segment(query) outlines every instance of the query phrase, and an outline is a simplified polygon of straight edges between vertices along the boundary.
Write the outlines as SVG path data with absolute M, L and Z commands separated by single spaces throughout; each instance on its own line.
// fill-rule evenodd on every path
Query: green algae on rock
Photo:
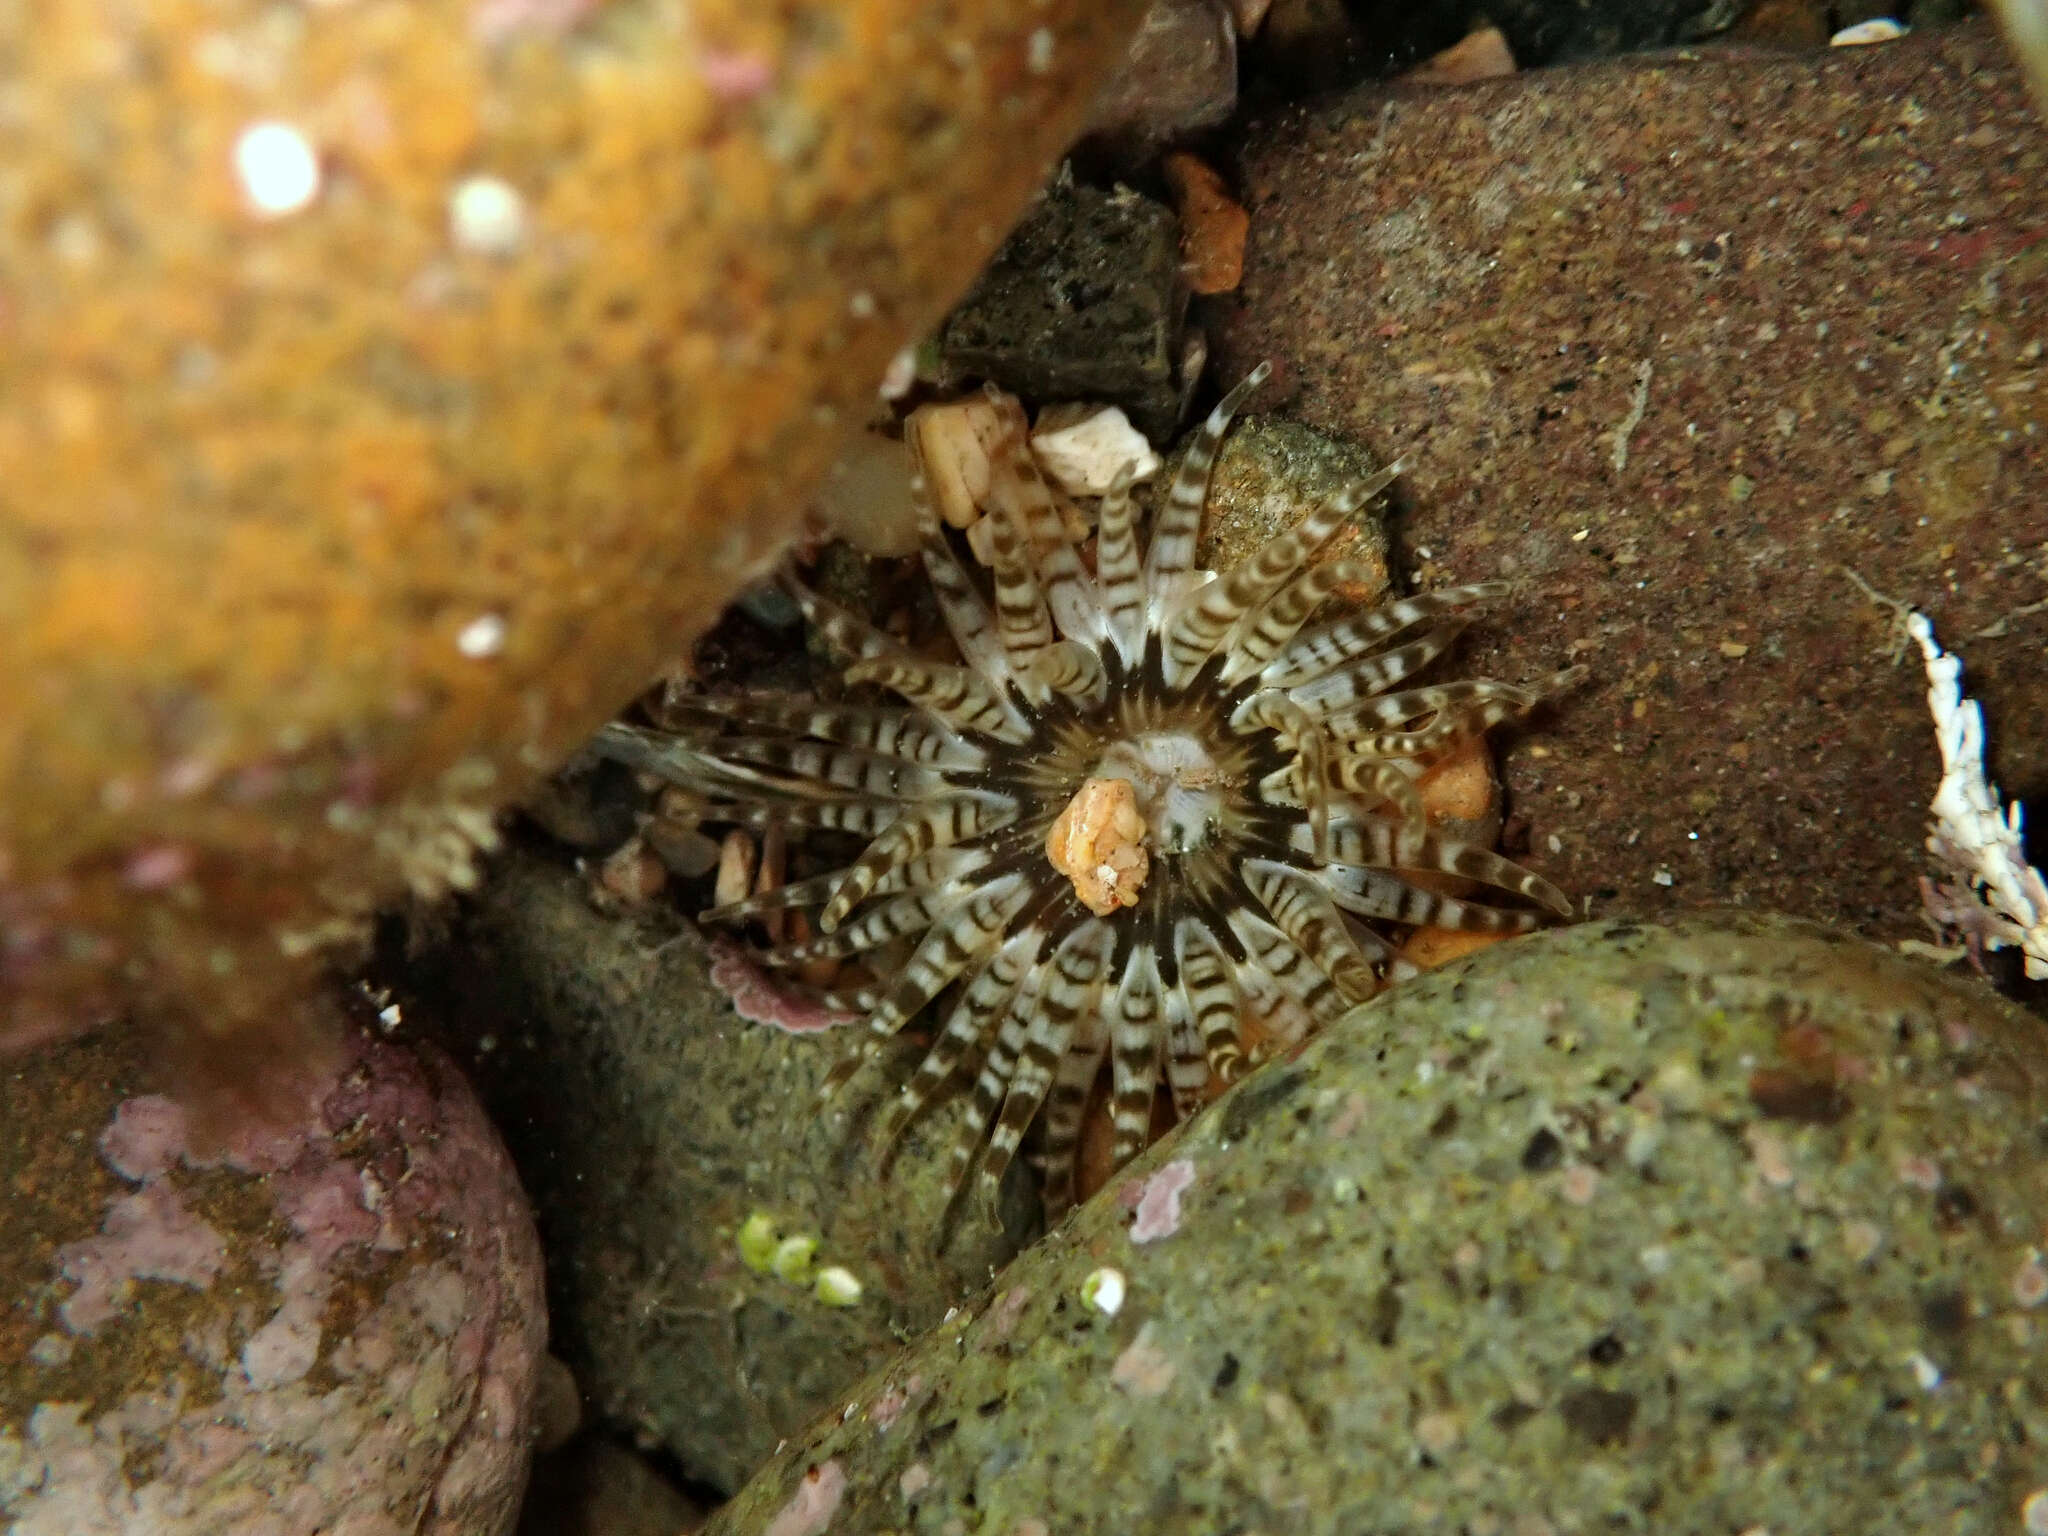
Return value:
M 2048 1501 L 2048 1283 L 2044 1246 L 2048 1057 L 2039 1022 L 1978 987 L 1808 924 L 1740 914 L 1704 914 L 1661 926 L 1602 923 L 1515 940 L 1396 988 L 1230 1093 L 1009 1269 L 982 1303 L 951 1320 L 791 1444 L 708 1529 L 720 1536 L 784 1529 L 828 1503 L 833 1533 L 979 1531 L 1286 1532 L 1896 1530 L 2008 1533 Z M 1118 1270 L 1122 1304 L 1104 1311 L 1090 1275 Z

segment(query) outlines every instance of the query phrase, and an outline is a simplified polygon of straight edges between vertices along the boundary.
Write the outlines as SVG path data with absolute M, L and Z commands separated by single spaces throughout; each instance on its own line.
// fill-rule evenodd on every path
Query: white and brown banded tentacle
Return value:
M 935 848 L 949 847 L 999 831 L 1015 821 L 1020 811 L 1014 797 L 987 792 L 956 789 L 945 798 L 909 808 L 898 820 L 882 832 L 841 875 L 840 883 L 818 916 L 821 930 L 832 933 L 885 874 Z
M 719 747 L 729 760 L 844 789 L 870 799 L 916 800 L 949 787 L 945 776 L 899 759 L 833 743 L 792 737 L 734 736 L 720 740 Z
M 1244 1062 L 1240 1031 L 1240 993 L 1234 979 L 1237 966 L 1202 919 L 1184 916 L 1175 923 L 1174 936 L 1176 967 L 1211 1077 L 1225 1086 L 1235 1082 L 1243 1074 Z
M 1029 559 L 1030 544 L 1017 513 L 1005 502 L 999 502 L 984 520 L 989 532 L 996 631 L 1013 675 L 1030 690 L 1031 673 L 1038 656 L 1058 639 L 1038 576 Z
M 892 801 L 850 801 L 842 800 L 807 802 L 762 799 L 736 800 L 700 795 L 684 787 L 680 791 L 683 800 L 694 807 L 702 817 L 760 831 L 778 823 L 786 829 L 833 830 L 868 836 L 876 835 L 903 813 L 901 805 Z
M 1397 599 L 1367 612 L 1347 615 L 1300 635 L 1262 668 L 1261 678 L 1266 685 L 1294 689 L 1355 658 L 1379 650 L 1402 632 L 1504 595 L 1508 589 L 1506 582 L 1484 582 Z
M 1006 698 L 998 694 L 980 675 L 961 666 L 927 661 L 907 654 L 897 657 L 864 659 L 847 667 L 844 676 L 849 683 L 875 683 L 889 688 L 954 729 L 975 731 L 1018 746 L 1029 740 L 1029 728 Z
M 978 1198 L 985 1212 L 994 1215 L 999 1184 L 1056 1080 L 1083 1019 L 1099 1018 L 1101 993 L 1115 936 L 1105 923 L 1099 933 L 1090 931 L 1095 925 L 1085 924 L 1057 950 L 1047 975 L 1048 989 L 1029 1014 L 1025 1038 L 977 1172 Z
M 1194 555 L 1215 462 L 1231 420 L 1247 398 L 1270 377 L 1271 366 L 1263 362 L 1218 402 L 1190 443 L 1158 509 L 1143 565 L 1143 579 L 1149 598 L 1150 626 L 1156 629 L 1180 597 L 1194 571 Z
M 1184 1120 L 1197 1111 L 1203 1103 L 1210 1075 L 1201 1036 L 1186 985 L 1178 981 L 1163 987 L 1165 1013 L 1162 1034 L 1162 1064 L 1176 1120 Z
M 1334 717 L 1342 713 L 1373 714 L 1382 697 L 1408 703 L 1426 690 L 1407 690 L 1400 694 L 1387 693 L 1449 649 L 1462 632 L 1466 623 L 1462 617 L 1439 625 L 1405 644 L 1356 658 L 1329 671 L 1312 682 L 1287 689 L 1288 695 L 1318 717 Z M 1414 718 L 1428 709 L 1425 703 L 1409 714 L 1395 716 L 1395 721 Z M 1454 684 L 1435 685 L 1440 688 L 1459 688 Z
M 920 531 L 920 555 L 943 619 L 965 663 L 999 687 L 1011 680 L 1009 665 L 985 600 L 946 536 L 931 505 L 924 476 L 920 470 L 912 475 L 911 498 Z
M 1052 623 L 1066 639 L 1093 647 L 1105 637 L 1104 611 L 1094 583 L 1069 538 L 1058 502 L 1044 478 L 1021 431 L 991 460 L 992 500 L 1014 509 Z
M 1248 726 L 1272 729 L 1295 755 L 1294 761 L 1278 773 L 1287 775 L 1300 804 L 1306 809 L 1317 845 L 1325 848 L 1331 816 L 1329 737 L 1296 702 L 1279 690 L 1263 689 L 1249 696 L 1233 713 L 1228 724 L 1236 731 Z M 1269 776 L 1260 788 L 1271 798 L 1275 789 Z
M 902 1132 L 941 1094 L 954 1075 L 980 1051 L 988 1021 L 1008 1010 L 1024 977 L 1036 963 L 1047 934 L 1042 924 L 1032 924 L 1011 935 L 966 978 L 931 1047 L 877 1118 L 872 1134 L 877 1164 L 885 1167 Z
M 1497 907 L 1426 889 L 1385 871 L 1341 865 L 1324 865 L 1316 876 L 1338 905 L 1358 916 L 1416 926 L 1477 933 L 1516 934 L 1531 931 L 1547 920 L 1537 909 Z
M 1426 825 L 1426 810 L 1416 779 L 1398 762 L 1355 753 L 1341 744 L 1330 755 L 1328 768 L 1329 782 L 1339 791 L 1370 803 L 1392 807 L 1402 826 L 1419 833 Z M 1328 859 L 1335 857 L 1332 839 L 1326 834 L 1318 837 L 1313 851 L 1317 857 Z
M 1398 471 L 1397 467 L 1358 485 L 1347 487 L 1320 505 L 1297 527 L 1266 541 L 1232 572 L 1193 593 L 1165 630 L 1163 649 L 1167 685 L 1179 686 L 1196 674 L 1237 633 L 1247 617 L 1281 588 L 1352 516 L 1360 505 L 1383 489 Z
M 1098 512 L 1096 551 L 1096 578 L 1105 615 L 1106 634 L 1129 669 L 1139 664 L 1144 648 L 1147 603 L 1136 533 L 1136 508 L 1130 491 L 1135 479 L 1135 464 L 1119 469 Z
M 1372 940 L 1376 953 L 1370 955 L 1351 932 L 1329 891 L 1296 868 L 1273 860 L 1251 859 L 1242 868 L 1246 884 L 1293 947 L 1311 960 L 1351 1003 L 1369 999 L 1379 987 L 1377 966 L 1390 957 L 1390 951 L 1377 940 Z
M 1301 1004 L 1318 1024 L 1329 1024 L 1342 1015 L 1348 1003 L 1342 991 L 1318 965 L 1273 922 L 1242 907 L 1230 911 L 1226 919 L 1253 963 L 1260 967 L 1285 993 Z
M 1114 1141 L 1113 1160 L 1119 1166 L 1139 1153 L 1149 1137 L 1156 1086 L 1161 1075 L 1165 1009 L 1164 991 L 1152 943 L 1142 939 L 1133 946 L 1111 1004 L 1105 1011 L 1109 1023 L 1111 1072 L 1111 1117 Z
M 1075 1202 L 1079 1156 L 1088 1104 L 1108 1048 L 1107 1027 L 1099 1011 L 1085 1011 L 1077 1018 L 1067 1049 L 1060 1061 L 1046 1099 L 1041 1135 L 1042 1199 L 1048 1223 L 1058 1220 Z
M 1569 898 L 1548 880 L 1489 850 L 1426 829 L 1419 832 L 1372 818 L 1332 828 L 1332 866 L 1356 866 L 1379 871 L 1414 870 L 1454 875 L 1533 900 L 1563 918 L 1573 915 Z
M 792 696 L 754 692 L 721 699 L 710 696 L 690 699 L 685 707 L 712 715 L 745 730 L 776 728 L 938 770 L 971 771 L 985 767 L 989 759 L 987 748 L 900 707 L 830 705 Z
M 1458 738 L 1478 735 L 1499 722 L 1528 715 L 1547 698 L 1570 687 L 1584 676 L 1585 668 L 1575 668 L 1556 675 L 1533 688 L 1488 681 L 1446 687 L 1460 689 L 1460 702 L 1443 708 L 1426 725 L 1413 730 L 1355 734 L 1343 732 L 1355 750 L 1388 757 L 1421 758 L 1437 752 Z
M 823 1093 L 833 1095 L 917 1013 L 968 965 L 1002 941 L 1007 923 L 1032 897 L 1031 883 L 1022 873 L 1013 873 L 996 878 L 935 920 L 866 1022 L 867 1038 L 838 1062 L 826 1078 Z
M 1272 659 L 1291 644 L 1312 615 L 1329 596 L 1348 585 L 1370 586 L 1383 580 L 1383 573 L 1359 560 L 1338 559 L 1321 562 L 1293 578 L 1256 609 L 1246 615 L 1222 646 L 1227 659 L 1219 680 L 1228 687 L 1261 671 Z
M 1071 640 L 1061 640 L 1042 653 L 1035 665 L 1035 679 L 1046 689 L 1085 704 L 1099 703 L 1107 695 L 1108 679 L 1099 654 L 1094 648 Z
M 755 959 L 767 968 L 786 969 L 822 959 L 842 959 L 864 954 L 904 938 L 923 934 L 939 917 L 957 908 L 972 888 L 934 887 L 911 890 L 873 903 L 833 931 L 759 951 Z

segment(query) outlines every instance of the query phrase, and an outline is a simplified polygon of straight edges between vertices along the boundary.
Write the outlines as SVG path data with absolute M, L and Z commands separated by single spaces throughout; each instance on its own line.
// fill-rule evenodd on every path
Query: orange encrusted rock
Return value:
M 870 408 L 889 360 L 957 298 L 1068 140 L 1143 8 L 1134 0 L 851 0 L 798 13 L 722 0 L 658 9 L 581 0 L 430 0 L 284 8 L 252 0 L 171 0 L 136 8 L 64 0 L 0 13 L 0 513 L 0 1045 L 61 1035 L 113 1006 L 205 1020 L 202 1037 L 265 1023 L 393 897 L 468 885 L 497 809 L 554 766 L 779 555 L 811 481 Z

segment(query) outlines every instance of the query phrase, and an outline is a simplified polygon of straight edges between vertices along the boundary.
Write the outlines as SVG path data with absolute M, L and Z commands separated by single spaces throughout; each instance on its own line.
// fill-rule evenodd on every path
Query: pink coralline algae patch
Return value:
M 847 1481 L 845 1471 L 835 1459 L 808 1470 L 792 1499 L 776 1514 L 763 1536 L 818 1536 L 827 1529 L 843 1497 Z
M 709 976 L 713 984 L 731 1000 L 735 1013 L 749 1022 L 768 1025 L 789 1034 L 815 1033 L 855 1022 L 858 1016 L 837 1012 L 784 993 L 748 958 L 740 946 L 721 937 L 711 942 Z
M 97 1139 L 105 1165 L 133 1185 L 107 1202 L 96 1233 L 60 1247 L 49 1282 L 23 1299 L 54 1328 L 27 1357 L 31 1370 L 77 1364 L 70 1338 L 91 1335 L 115 1353 L 96 1403 L 52 1401 L 0 1401 L 0 1527 L 13 1536 L 142 1531 L 158 1536 L 467 1535 L 510 1528 L 525 1475 L 534 1380 L 546 1338 L 539 1249 L 515 1174 L 475 1099 L 445 1057 L 358 1036 L 337 1075 L 309 1088 L 309 1117 L 298 1127 L 250 1132 L 216 1152 L 195 1150 L 184 1110 L 166 1098 L 142 1094 L 118 1102 Z M 129 1348 L 161 1348 L 160 1288 L 139 1282 L 171 1282 L 201 1294 L 176 1313 L 183 1369 L 127 1375 Z M 329 1301 L 342 1274 L 361 1300 L 337 1326 Z
M 186 1207 L 177 1190 L 164 1183 L 151 1183 L 111 1204 L 97 1236 L 64 1246 L 57 1255 L 60 1272 L 79 1286 L 63 1303 L 59 1311 L 68 1330 L 89 1335 L 117 1316 L 135 1294 L 136 1282 L 147 1280 L 176 1283 L 203 1290 L 213 1285 L 226 1259 L 226 1244 L 220 1233 Z
M 1195 1183 L 1196 1169 L 1191 1159 L 1173 1159 L 1142 1181 L 1131 1181 L 1119 1192 L 1119 1200 L 1135 1213 L 1128 1233 L 1133 1243 L 1143 1244 L 1169 1237 L 1179 1230 L 1181 1219 L 1181 1197 Z

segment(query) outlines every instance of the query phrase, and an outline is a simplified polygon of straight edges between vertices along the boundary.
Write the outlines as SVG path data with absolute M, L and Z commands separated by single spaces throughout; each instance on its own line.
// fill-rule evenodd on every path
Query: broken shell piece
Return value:
M 920 407 L 909 416 L 905 431 L 921 462 L 935 508 L 946 524 L 965 529 L 975 522 L 990 493 L 993 457 L 1002 451 L 1004 443 L 1023 437 L 1026 425 L 1023 409 L 1016 397 L 993 391 L 951 402 Z
M 1414 83 L 1437 85 L 1459 85 L 1515 74 L 1518 66 L 1510 46 L 1498 26 L 1486 26 L 1472 32 L 1459 42 L 1439 52 L 1407 72 L 1403 79 Z
M 1119 472 L 1131 465 L 1134 480 L 1148 480 L 1158 472 L 1161 461 L 1145 437 L 1134 428 L 1120 407 L 1111 406 L 1065 405 L 1044 409 L 1029 441 L 1041 468 L 1059 488 L 1070 495 L 1102 496 L 1110 490 Z
M 623 844 L 605 859 L 600 870 L 600 882 L 606 891 L 626 902 L 636 904 L 648 901 L 659 894 L 667 879 L 667 869 L 638 835 Z
M 1077 897 L 1099 917 L 1136 904 L 1149 870 L 1149 856 L 1143 841 L 1147 827 L 1137 808 L 1134 786 L 1125 779 L 1088 778 L 1047 833 L 1046 852 L 1053 866 L 1072 881 Z
M 1893 17 L 1877 17 L 1842 28 L 1831 36 L 1830 45 L 1834 47 L 1864 46 L 1898 40 L 1906 35 L 1910 29 Z
M 727 905 L 744 899 L 751 893 L 756 861 L 755 845 L 749 834 L 741 829 L 735 828 L 728 832 L 722 843 L 714 892 L 715 905 Z

